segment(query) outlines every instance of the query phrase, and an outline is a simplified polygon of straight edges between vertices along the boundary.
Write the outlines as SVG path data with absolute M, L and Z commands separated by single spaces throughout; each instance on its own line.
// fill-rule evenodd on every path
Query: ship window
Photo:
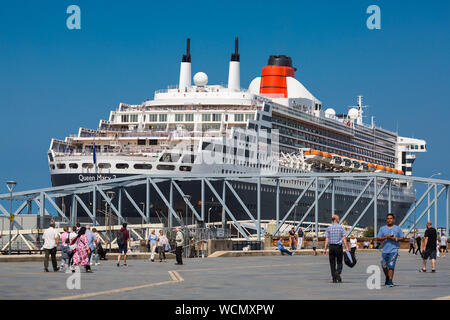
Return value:
M 146 140 L 144 139 L 138 139 L 137 144 L 140 145 L 146 145 Z
M 236 122 L 240 122 L 244 121 L 244 114 L 235 114 L 234 117 L 234 121 Z
M 157 169 L 160 170 L 172 170 L 172 172 L 175 168 L 175 166 L 173 165 L 157 165 Z
M 167 122 L 167 114 L 159 114 L 159 122 Z
M 73 169 L 77 169 L 78 168 L 78 164 L 76 163 L 70 163 L 69 166 L 69 168 Z
M 138 122 L 138 115 L 136 114 L 131 114 L 130 117 L 130 122 Z
M 184 117 L 184 114 L 175 114 L 175 121 L 179 122 L 183 121 Z
M 152 169 L 152 165 L 150 164 L 142 164 L 136 163 L 138 164 L 134 164 L 134 169 L 141 169 L 150 170 Z
M 91 163 L 83 163 L 82 166 L 82 168 L 89 169 L 93 168 L 95 166 Z
M 213 114 L 212 117 L 213 115 L 212 121 L 216 122 L 221 121 L 221 114 Z
M 66 167 L 67 166 L 63 163 L 58 163 L 57 166 L 58 169 L 65 169 Z
M 184 155 L 182 159 L 182 163 L 194 163 L 196 158 L 196 156 L 194 155 Z
M 55 165 L 53 164 L 51 164 L 50 167 L 50 169 L 54 170 L 55 169 Z
M 129 168 L 129 165 L 126 163 L 117 163 L 116 166 L 117 169 L 125 169 Z
M 149 122 L 156 122 L 157 120 L 157 114 L 150 114 L 149 117 Z
M 254 120 L 254 114 L 245 114 L 245 118 L 246 122 L 248 120 Z
M 185 117 L 185 121 L 188 122 L 193 122 L 194 120 L 194 114 L 186 114 Z
M 202 120 L 203 122 L 207 122 L 211 121 L 211 114 L 202 114 Z
M 192 169 L 192 167 L 190 166 L 180 166 L 179 169 L 181 171 L 191 171 Z
M 170 153 L 165 153 L 161 156 L 160 161 L 161 162 L 177 162 L 180 158 L 181 155 L 180 154 Z
M 123 123 L 129 122 L 129 115 L 125 114 L 123 115 L 121 115 L 121 122 L 125 122 Z
M 111 164 L 107 163 L 100 163 L 99 162 L 98 167 L 102 169 L 107 169 L 111 168 Z

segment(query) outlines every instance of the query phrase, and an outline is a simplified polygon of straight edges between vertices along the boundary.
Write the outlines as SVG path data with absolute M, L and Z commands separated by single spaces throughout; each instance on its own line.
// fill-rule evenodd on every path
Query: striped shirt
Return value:
M 326 230 L 325 235 L 326 238 L 328 238 L 329 244 L 342 244 L 342 238 L 346 235 L 344 227 L 336 223 L 331 224 Z

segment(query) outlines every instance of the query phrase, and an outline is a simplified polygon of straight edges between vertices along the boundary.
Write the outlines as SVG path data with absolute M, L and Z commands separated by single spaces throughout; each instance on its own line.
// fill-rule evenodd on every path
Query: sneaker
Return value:
M 49 270 L 48 269 L 44 269 L 45 272 L 49 272 Z
M 390 287 L 394 287 L 395 285 L 392 280 L 389 280 L 388 286 Z
M 101 264 L 99 263 L 95 263 L 96 266 Z
M 55 270 L 54 268 L 54 272 L 56 272 L 60 270 L 60 268 L 58 266 Z
M 292 255 L 293 257 L 295 254 L 295 252 L 293 252 Z
M 342 279 L 340 275 L 338 274 L 336 274 L 336 278 L 337 282 L 341 283 L 342 281 Z
M 125 268 L 127 265 L 125 262 L 124 264 Z
M 120 263 L 117 263 L 117 267 L 120 267 Z
M 426 269 L 420 269 L 419 272 L 421 272 L 425 273 L 426 271 Z
M 389 284 L 389 279 L 387 276 L 385 279 L 385 286 L 388 286 Z
M 437 271 L 434 269 L 432 269 L 432 273 L 435 273 Z

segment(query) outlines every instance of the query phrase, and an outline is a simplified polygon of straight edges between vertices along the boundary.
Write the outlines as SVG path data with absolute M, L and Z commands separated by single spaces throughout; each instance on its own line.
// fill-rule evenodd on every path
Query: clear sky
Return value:
M 449 78 L 450 68 L 450 1 L 382 1 L 378 0 L 314 1 L 144 1 L 52 0 L 40 1 L 4 0 L 0 5 L 0 146 L 0 180 L 14 179 L 18 181 L 18 190 L 45 187 L 51 185 L 46 155 L 52 137 L 62 139 L 80 127 L 96 128 L 100 119 L 106 119 L 110 111 L 123 102 L 135 104 L 153 96 L 154 91 L 178 83 L 179 61 L 185 49 L 185 38 L 191 37 L 192 73 L 202 71 L 208 74 L 210 83 L 226 83 L 230 55 L 233 50 L 235 35 L 240 37 L 241 71 L 241 87 L 247 87 L 253 77 L 258 77 L 270 54 L 290 55 L 297 70 L 296 77 L 327 107 L 343 112 L 356 103 L 356 95 L 362 94 L 368 106 L 366 122 L 373 116 L 377 125 L 397 132 L 401 135 L 426 139 L 429 152 L 418 156 L 413 171 L 415 175 L 426 177 L 442 171 L 442 178 L 450 179 L 448 160 L 450 156 L 449 140 L 450 98 Z M 73 3 L 81 7 L 81 30 L 70 30 L 66 27 L 67 7 Z M 381 30 L 368 30 L 366 8 L 373 3 L 381 7 Z M 2 183 L 0 194 L 7 191 Z

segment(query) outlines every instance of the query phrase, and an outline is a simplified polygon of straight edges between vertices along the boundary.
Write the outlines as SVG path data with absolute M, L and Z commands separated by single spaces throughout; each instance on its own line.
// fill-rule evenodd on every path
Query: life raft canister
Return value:
M 292 67 L 292 60 L 290 57 L 283 55 L 271 55 L 269 58 L 268 65 L 263 67 L 261 76 L 260 93 L 261 95 L 265 95 L 273 97 L 287 98 L 288 97 L 286 77 L 295 77 L 295 73 L 296 69 Z

